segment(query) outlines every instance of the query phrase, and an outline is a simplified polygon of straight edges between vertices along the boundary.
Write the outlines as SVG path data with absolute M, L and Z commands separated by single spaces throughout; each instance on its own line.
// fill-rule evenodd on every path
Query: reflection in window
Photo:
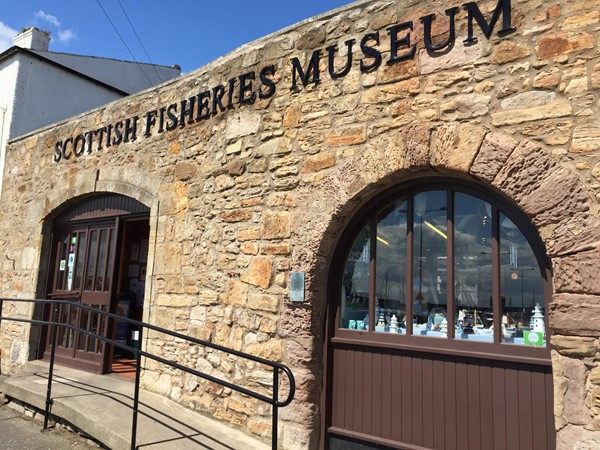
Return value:
M 524 235 L 512 221 L 504 214 L 500 213 L 501 280 L 502 316 L 502 335 L 504 342 L 534 345 L 543 345 L 545 328 L 542 310 L 544 303 L 544 294 L 541 273 L 534 254 Z
M 353 329 L 364 330 L 368 324 L 369 295 L 370 291 L 370 228 L 367 224 L 361 231 L 356 239 L 347 259 L 343 278 L 342 287 L 341 318 L 341 327 Z
M 492 207 L 488 202 L 467 194 L 456 192 L 455 197 L 454 222 L 454 293 L 456 304 L 456 330 L 455 337 L 462 339 L 472 339 L 493 340 L 492 267 Z
M 375 312 L 375 331 L 393 331 L 397 332 L 401 324 L 401 319 L 405 316 L 406 250 L 407 218 L 407 201 L 400 201 L 389 206 L 379 213 L 378 218 L 376 244 L 376 280 L 377 300 Z
M 423 191 L 400 199 L 380 209 L 375 217 L 370 217 L 356 238 L 346 261 L 341 290 L 340 328 L 384 334 L 408 334 L 454 340 L 527 345 L 546 345 L 544 316 L 545 312 L 544 273 L 528 240 L 513 220 L 497 205 L 474 194 L 452 190 Z M 375 316 L 369 321 L 370 306 Z

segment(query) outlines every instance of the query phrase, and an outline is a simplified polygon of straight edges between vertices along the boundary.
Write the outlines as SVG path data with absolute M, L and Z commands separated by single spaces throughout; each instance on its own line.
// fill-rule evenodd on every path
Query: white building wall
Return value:
M 16 92 L 17 103 L 15 104 L 10 134 L 12 138 L 80 113 L 122 97 L 121 95 L 105 87 L 83 78 L 24 54 L 17 54 L 17 58 L 20 62 Z
M 69 54 L 50 52 L 34 51 L 38 54 L 94 78 L 128 93 L 134 93 L 172 79 L 180 75 L 180 68 L 161 66 L 104 58 Z
M 0 172 L 0 193 L 1 195 L 5 169 L 4 165 L 6 144 L 11 139 L 94 108 L 122 97 L 123 96 L 108 88 L 22 53 L 17 53 L 14 57 L 0 63 Z
M 19 62 L 16 58 L 0 62 L 0 194 L 2 191 L 2 182 L 4 170 L 4 163 L 5 159 L 4 155 L 6 146 L 10 136 L 10 130 L 13 112 L 13 108 L 15 99 L 16 85 L 17 76 L 19 68 Z

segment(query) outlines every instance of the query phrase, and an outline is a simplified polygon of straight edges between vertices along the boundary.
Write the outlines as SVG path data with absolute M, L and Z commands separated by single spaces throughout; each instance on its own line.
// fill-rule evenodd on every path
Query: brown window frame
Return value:
M 548 326 L 547 314 L 552 292 L 550 259 L 546 256 L 545 247 L 536 229 L 524 213 L 515 205 L 488 187 L 479 183 L 447 177 L 437 177 L 426 180 L 416 180 L 391 189 L 379 195 L 360 210 L 349 224 L 341 238 L 335 258 L 341 264 L 335 264 L 333 284 L 335 290 L 332 297 L 336 303 L 332 342 L 336 344 L 390 348 L 512 361 L 532 362 L 546 365 L 550 365 L 550 330 Z M 501 327 L 494 327 L 494 342 L 464 341 L 453 337 L 455 310 L 454 289 L 449 289 L 447 298 L 448 336 L 444 338 L 412 335 L 412 321 L 407 320 L 407 334 L 383 333 L 374 331 L 375 314 L 376 240 L 378 212 L 395 201 L 413 198 L 417 193 L 441 189 L 447 192 L 448 200 L 447 216 L 448 230 L 447 259 L 454 262 L 454 199 L 454 193 L 459 192 L 475 196 L 491 204 L 493 213 L 492 251 L 493 269 L 493 303 L 494 323 L 500 323 L 497 319 L 501 317 L 499 226 L 498 218 L 501 211 L 514 222 L 525 236 L 538 262 L 544 285 L 544 309 L 546 313 L 546 346 L 536 347 L 501 342 Z M 370 224 L 370 239 L 371 245 L 369 269 L 369 328 L 363 331 L 340 328 L 341 302 L 341 289 L 344 267 L 355 239 L 359 232 L 366 224 Z M 412 261 L 413 240 L 412 219 L 412 201 L 408 201 L 407 260 Z M 454 286 L 454 263 L 447 265 L 447 286 Z M 412 319 L 412 301 L 406 301 L 406 316 Z M 413 279 L 412 264 L 407 264 L 407 280 Z M 413 298 L 412 286 L 408 283 L 406 298 Z

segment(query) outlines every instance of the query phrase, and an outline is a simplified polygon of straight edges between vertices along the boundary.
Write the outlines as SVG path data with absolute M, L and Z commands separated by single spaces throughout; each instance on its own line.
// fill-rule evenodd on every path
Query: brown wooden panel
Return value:
M 531 397 L 531 372 L 524 370 L 520 370 L 518 373 L 518 389 L 519 421 L 520 425 L 519 430 L 519 435 L 521 448 L 532 449 L 533 447 L 533 442 L 532 427 L 533 423 Z
M 430 358 L 424 358 L 422 361 L 422 371 L 423 389 L 422 416 L 423 428 L 422 445 L 427 448 L 433 448 L 434 444 L 435 421 L 433 408 L 434 404 L 433 375 L 434 375 L 433 360 Z
M 355 360 L 356 352 L 354 351 L 346 351 L 345 370 L 346 378 L 344 393 L 344 401 L 346 405 L 344 412 L 344 428 L 351 430 L 355 430 L 354 421 L 354 415 L 360 413 L 354 410 L 352 400 L 357 392 L 356 386 L 354 382 Z M 362 357 L 359 353 L 359 358 Z
M 468 387 L 467 404 L 468 402 L 468 413 L 467 413 L 469 424 L 469 443 L 468 450 L 477 450 L 481 448 L 481 409 L 480 382 L 479 371 L 477 367 L 470 367 L 467 373 Z
M 518 374 L 517 365 L 508 363 L 505 375 L 506 396 L 505 401 L 507 413 L 506 419 L 507 439 L 507 445 L 508 449 L 514 449 L 519 447 L 519 416 L 518 379 Z
M 492 394 L 494 409 L 493 425 L 494 429 L 494 448 L 500 450 L 504 450 L 507 448 L 506 437 L 506 419 L 505 386 L 504 382 L 505 374 L 504 364 L 497 364 L 492 369 L 493 390 Z
M 402 377 L 401 381 L 402 385 L 402 395 L 403 401 L 401 409 L 402 409 L 402 438 L 404 442 L 412 442 L 412 413 L 411 409 L 413 392 L 412 391 L 412 374 L 411 367 L 412 359 L 409 355 L 402 357 Z
M 492 369 L 491 364 L 487 363 L 481 365 L 479 368 L 480 382 L 480 412 L 481 416 L 480 427 L 481 449 L 493 449 L 494 435 L 493 424 L 494 408 L 493 410 L 492 379 Z
M 362 428 L 363 433 L 372 434 L 371 418 L 373 413 L 373 408 L 374 408 L 372 396 L 369 387 L 373 385 L 373 353 L 365 353 L 364 370 L 364 388 L 362 392 L 363 398 L 363 403 L 365 407 L 362 412 L 363 415 L 362 420 L 363 427 Z
M 456 362 L 456 407 L 455 411 L 457 428 L 457 447 L 460 449 L 469 449 L 469 422 L 468 407 L 469 389 L 468 378 L 469 368 L 468 364 L 463 361 Z
M 381 435 L 383 438 L 390 439 L 392 434 L 392 410 L 395 406 L 389 397 L 390 386 L 394 383 L 391 372 L 392 354 L 387 353 L 382 355 L 381 374 L 381 394 L 383 399 L 382 404 L 382 431 Z
M 371 425 L 372 426 L 371 431 L 375 436 L 382 436 L 382 403 L 384 399 L 381 393 L 381 371 L 382 357 L 381 353 L 378 352 L 373 355 L 373 370 L 372 368 L 373 378 L 372 383 L 370 387 L 371 389 L 372 404 Z M 386 402 L 389 399 L 385 399 Z
M 332 416 L 330 424 L 340 436 L 346 431 L 348 437 L 399 448 L 460 449 L 482 450 L 495 449 L 552 449 L 555 441 L 552 408 L 552 375 L 550 367 L 499 361 L 488 361 L 465 357 L 356 347 L 335 349 L 333 359 Z
M 457 446 L 457 428 L 456 405 L 456 367 L 454 361 L 445 358 L 446 360 L 444 364 L 444 401 L 445 423 L 445 448 L 451 450 L 456 450 Z
M 412 436 L 413 438 L 411 442 L 417 445 L 422 445 L 423 429 L 423 424 L 424 420 L 423 413 L 423 395 L 417 395 L 412 396 L 411 412 L 412 426 Z M 422 358 L 412 358 L 411 361 L 412 393 L 423 393 L 425 389 L 423 383 Z
M 402 442 L 402 430 L 401 421 L 404 402 L 402 395 L 402 356 L 394 355 L 392 362 L 392 378 L 393 382 L 391 387 L 392 411 L 393 424 L 392 431 L 392 440 L 398 442 Z
M 445 438 L 445 431 L 444 382 L 444 362 L 440 359 L 436 359 L 434 362 L 433 393 L 434 397 L 433 404 L 434 434 L 434 448 L 444 448 Z
M 533 450 L 544 450 L 548 448 L 548 438 L 546 430 L 546 420 L 547 418 L 545 412 L 548 408 L 546 404 L 546 374 L 540 370 L 532 370 L 531 375 L 532 375 L 531 380 L 532 390 L 531 390 L 533 410 L 532 419 L 533 443 Z

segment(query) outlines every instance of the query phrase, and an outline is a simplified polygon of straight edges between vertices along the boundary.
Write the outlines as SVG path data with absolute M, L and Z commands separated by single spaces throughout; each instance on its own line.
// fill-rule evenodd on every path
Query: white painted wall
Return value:
M 19 53 L 0 64 L 0 124 L 2 131 L 0 146 L 0 168 L 3 180 L 4 169 L 11 170 L 4 167 L 6 144 L 10 139 L 94 108 L 122 97 L 121 95 L 108 88 L 76 75 L 24 53 Z M 2 191 L 2 185 L 0 180 L 0 195 Z
M 99 80 L 109 85 L 131 94 L 172 79 L 180 75 L 180 69 L 178 68 L 131 62 L 111 59 L 51 52 L 35 51 L 35 53 Z
M 13 105 L 15 100 L 16 88 L 16 82 L 19 66 L 19 61 L 15 58 L 0 62 L 0 195 L 2 191 L 2 182 L 4 170 L 4 154 L 7 142 L 10 136 L 10 130 L 13 112 Z
M 15 56 L 19 59 L 20 68 L 16 85 L 16 99 L 10 132 L 12 138 L 80 113 L 122 97 L 122 96 L 107 88 L 56 67 L 25 54 L 20 53 Z

